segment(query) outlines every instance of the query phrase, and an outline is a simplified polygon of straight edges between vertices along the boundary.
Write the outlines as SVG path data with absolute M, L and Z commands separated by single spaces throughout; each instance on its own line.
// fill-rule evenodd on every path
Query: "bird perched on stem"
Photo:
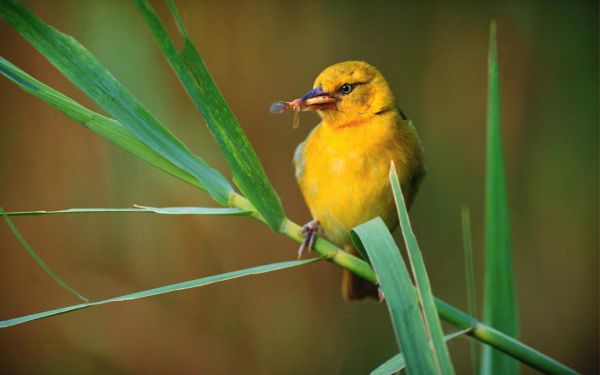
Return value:
M 411 205 L 425 172 L 422 156 L 422 148 L 416 130 L 396 105 L 394 95 L 382 74 L 374 67 L 363 61 L 346 61 L 328 67 L 317 77 L 311 90 L 301 98 L 290 102 L 279 102 L 272 105 L 271 112 L 281 112 L 288 109 L 296 111 L 317 111 L 322 120 L 312 131 L 306 140 L 299 145 L 294 156 L 297 181 L 314 220 L 303 226 L 305 238 L 298 255 L 311 248 L 319 227 L 326 238 L 353 254 L 357 254 L 349 237 L 352 228 L 379 215 L 392 231 L 398 223 L 394 201 L 388 178 L 390 163 L 395 162 L 407 206 Z M 362 299 L 368 297 L 378 298 L 378 287 L 348 272 L 344 271 L 342 286 L 343 297 L 348 300 Z

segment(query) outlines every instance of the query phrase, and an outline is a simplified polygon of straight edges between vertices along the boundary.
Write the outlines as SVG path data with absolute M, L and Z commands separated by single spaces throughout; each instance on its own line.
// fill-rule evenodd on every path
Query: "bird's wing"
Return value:
M 305 168 L 305 164 L 306 162 L 305 158 L 304 151 L 306 145 L 317 130 L 321 126 L 320 124 L 313 128 L 307 137 L 303 142 L 298 145 L 294 153 L 293 162 L 295 169 L 295 175 L 298 182 L 302 179 Z
M 307 142 L 307 140 L 304 141 L 298 145 L 294 153 L 293 161 L 295 168 L 295 174 L 297 181 L 298 179 L 299 182 L 303 175 L 305 166 L 304 149 L 305 146 Z

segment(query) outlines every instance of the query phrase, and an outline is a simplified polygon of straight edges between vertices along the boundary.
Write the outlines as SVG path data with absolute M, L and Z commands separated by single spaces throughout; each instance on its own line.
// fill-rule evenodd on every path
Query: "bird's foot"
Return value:
M 385 297 L 380 285 L 378 283 L 377 285 L 377 289 L 378 301 L 381 303 L 385 302 Z
M 313 220 L 303 225 L 300 234 L 304 236 L 304 238 L 299 248 L 298 253 L 298 259 L 300 259 L 305 251 L 311 251 L 317 237 L 320 227 L 318 220 Z

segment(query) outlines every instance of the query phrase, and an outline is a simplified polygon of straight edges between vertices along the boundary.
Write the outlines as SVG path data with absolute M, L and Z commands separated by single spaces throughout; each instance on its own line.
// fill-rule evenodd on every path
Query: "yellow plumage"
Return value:
M 387 82 L 378 70 L 365 62 L 349 61 L 327 67 L 316 79 L 313 90 L 302 99 L 325 98 L 312 108 L 318 111 L 323 120 L 296 150 L 294 161 L 298 184 L 314 219 L 318 221 L 326 238 L 352 252 L 349 231 L 357 225 L 379 215 L 392 230 L 397 224 L 397 216 L 388 178 L 390 163 L 395 163 L 408 206 L 412 202 L 424 173 L 421 146 L 415 129 L 396 107 L 394 96 Z M 367 296 L 375 296 L 375 289 L 358 280 L 346 275 L 344 279 L 343 295 L 350 300 Z M 322 103 L 326 98 L 330 98 L 330 102 Z

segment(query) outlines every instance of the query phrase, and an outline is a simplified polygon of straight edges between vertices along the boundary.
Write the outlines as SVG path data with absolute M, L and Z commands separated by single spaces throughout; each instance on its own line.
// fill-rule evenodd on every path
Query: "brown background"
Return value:
M 500 6 L 482 2 L 340 2 L 180 2 L 182 14 L 206 62 L 257 151 L 289 217 L 300 223 L 310 219 L 294 181 L 290 160 L 294 149 L 317 121 L 316 115 L 303 114 L 301 128 L 293 131 L 291 115 L 273 116 L 267 112 L 271 101 L 298 97 L 309 89 L 315 76 L 326 66 L 347 59 L 363 59 L 379 67 L 394 88 L 401 108 L 414 120 L 426 149 L 429 173 L 411 213 L 436 294 L 463 309 L 466 304 L 459 207 L 469 204 L 472 213 L 478 288 L 481 292 L 487 40 L 490 18 L 497 19 L 502 86 L 502 113 L 515 267 L 521 318 L 522 340 L 587 374 L 598 372 L 598 3 L 594 1 L 509 1 Z M 385 307 L 377 304 L 344 304 L 339 295 L 340 269 L 323 263 L 138 301 L 109 305 L 55 317 L 0 331 L 0 371 L 7 373 L 183 373 L 364 374 L 395 353 L 395 343 Z M 297 245 L 250 219 L 122 214 L 15 218 L 16 225 L 51 267 L 86 296 L 98 299 L 227 271 L 294 258 Z M 83 207 L 214 205 L 206 195 L 132 157 L 1 78 L 0 83 L 0 203 L 7 211 Z M 226 165 L 204 125 L 155 46 L 133 4 L 119 1 L 39 1 L 29 3 L 46 21 L 81 41 L 161 120 L 205 160 L 228 175 Z M 78 302 L 56 284 L 34 263 L 4 224 L 0 224 L 0 320 Z M 0 54 L 39 79 L 87 105 L 95 107 L 7 25 L 0 20 Z M 468 340 L 457 340 L 450 345 L 458 373 L 469 373 Z

